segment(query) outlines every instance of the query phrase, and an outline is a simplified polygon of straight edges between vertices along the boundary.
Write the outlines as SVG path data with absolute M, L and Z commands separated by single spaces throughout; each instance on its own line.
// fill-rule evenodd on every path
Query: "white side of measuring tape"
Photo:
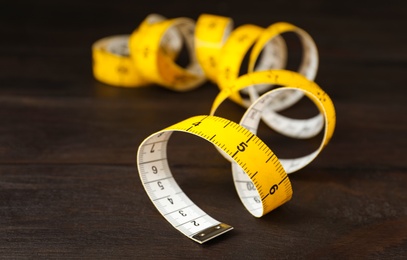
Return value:
M 317 115 L 313 118 L 302 120 L 293 119 L 280 115 L 275 112 L 283 110 L 291 106 L 300 100 L 303 96 L 303 92 L 295 89 L 286 88 L 276 93 L 273 98 L 269 103 L 267 107 L 263 109 L 262 119 L 270 128 L 286 136 L 303 139 L 313 137 L 321 131 L 323 126 L 323 119 L 321 115 Z M 292 32 L 297 34 L 301 42 L 303 47 L 301 63 L 298 72 L 310 80 L 314 80 L 318 69 L 318 52 L 315 43 L 309 34 L 300 28 L 287 23 L 276 23 L 265 29 L 253 48 L 251 59 L 249 65 L 249 72 L 253 71 L 253 66 L 258 54 L 265 44 L 279 36 L 285 32 Z M 258 91 L 251 87 L 247 87 L 251 102 L 255 102 L 259 97 Z
M 296 88 L 285 87 L 287 88 L 274 89 L 264 94 L 252 104 L 252 106 L 246 111 L 241 120 L 240 124 L 255 134 L 257 134 L 258 126 L 264 110 L 267 109 L 267 105 L 271 102 L 271 100 L 281 92 L 288 89 L 305 92 Z M 284 132 L 291 131 L 294 137 L 305 135 L 308 136 L 310 131 L 312 133 L 317 129 L 321 129 L 321 123 L 324 122 L 324 111 L 317 117 L 306 120 L 292 120 L 287 124 L 282 124 L 277 118 L 276 122 L 281 124 L 280 126 Z M 309 164 L 321 151 L 323 147 L 323 141 L 316 151 L 313 152 L 308 155 L 302 157 L 291 159 L 287 159 L 279 158 L 280 161 L 287 173 L 295 172 Z M 285 119 L 285 123 L 289 122 L 289 121 Z M 274 120 L 272 117 L 270 120 Z
M 281 37 L 281 34 L 291 32 L 297 34 L 303 47 L 301 63 L 298 72 L 310 80 L 314 80 L 318 69 L 318 51 L 315 43 L 310 35 L 302 29 L 288 23 L 281 22 L 273 24 L 264 30 L 255 44 L 251 53 L 248 72 L 259 71 L 253 68 L 259 54 L 266 44 L 277 37 Z M 281 97 L 276 96 L 269 106 L 275 111 L 279 111 L 288 108 L 297 102 L 303 95 L 302 91 L 292 90 L 287 90 L 281 93 Z M 250 95 L 251 102 L 256 101 L 259 96 L 257 92 L 251 90 Z
M 178 131 L 193 134 L 213 143 L 222 154 L 231 161 L 234 181 L 237 192 L 246 209 L 255 217 L 260 217 L 291 199 L 292 189 L 287 174 L 299 170 L 314 160 L 331 138 L 335 124 L 335 112 L 332 102 L 326 94 L 313 82 L 318 68 L 318 53 L 312 38 L 303 30 L 287 23 L 276 23 L 265 29 L 254 25 L 244 25 L 232 31 L 233 22 L 229 18 L 206 15 L 200 16 L 200 28 L 195 28 L 194 22 L 187 18 L 167 19 L 159 15 L 154 14 L 148 16 L 130 36 L 124 35 L 102 39 L 93 45 L 95 78 L 116 86 L 137 87 L 152 83 L 161 85 L 176 91 L 185 91 L 195 88 L 208 78 L 221 86 L 221 92 L 215 100 L 210 116 L 199 116 L 187 119 L 152 135 L 143 141 L 138 150 L 137 163 L 140 177 L 147 194 L 164 218 L 182 233 L 196 242 L 203 243 L 232 229 L 232 227 L 214 219 L 193 203 L 181 189 L 172 175 L 167 159 L 167 143 L 173 131 Z M 317 150 L 300 158 L 279 159 L 256 135 L 260 119 L 280 134 L 295 138 L 311 138 L 325 128 L 321 144 Z M 293 32 L 298 35 L 303 47 L 302 60 L 297 73 L 270 69 L 280 69 L 286 67 L 287 57 L 287 48 L 281 34 L 285 32 Z M 320 113 L 312 118 L 304 119 L 295 119 L 282 116 L 278 112 L 296 103 L 304 94 L 310 98 L 318 108 Z M 248 108 L 239 125 L 229 120 L 213 116 L 216 109 L 225 98 L 230 98 L 239 104 Z M 174 62 L 185 44 L 189 53 L 190 62 L 184 69 Z M 240 77 L 238 72 L 243 62 L 243 58 L 253 44 L 249 60 L 248 73 Z M 275 85 L 285 86 L 262 94 Z M 241 97 L 239 93 L 249 94 L 250 99 Z
M 202 243 L 231 229 L 229 225 L 223 224 L 209 216 L 192 202 L 183 192 L 176 182 L 171 172 L 167 159 L 167 143 L 173 131 L 179 131 L 196 135 L 212 143 L 224 151 L 249 177 L 250 193 L 246 198 L 258 201 L 256 208 L 249 208 L 250 213 L 257 217 L 262 216 L 290 199 L 292 194 L 291 185 L 283 168 L 271 150 L 256 136 L 242 126 L 223 118 L 212 116 L 197 116 L 185 120 L 152 135 L 143 141 L 138 150 L 137 164 L 142 183 L 151 200 L 158 210 L 171 225 L 185 235 L 197 242 Z M 281 189 L 277 191 L 269 182 L 274 182 L 286 186 L 286 190 Z
M 138 170 L 144 187 L 150 199 L 165 219 L 175 228 L 189 238 L 199 243 L 203 243 L 234 228 L 218 221 L 208 215 L 191 201 L 178 185 L 173 176 L 169 167 L 167 159 L 167 143 L 173 131 L 164 131 L 156 133 L 148 138 L 139 146 L 138 155 Z
M 240 124 L 251 131 L 256 134 L 260 118 L 267 116 L 267 121 L 277 123 L 281 133 L 293 138 L 306 138 L 319 133 L 325 125 L 325 132 L 320 147 L 314 152 L 306 156 L 294 159 L 280 159 L 287 173 L 290 173 L 299 170 L 311 162 L 321 151 L 332 136 L 336 120 L 335 115 L 335 110 L 332 102 L 328 95 L 316 84 L 297 73 L 283 70 L 272 70 L 270 71 L 254 72 L 240 77 L 235 81 L 235 85 L 230 89 L 226 89 L 219 93 L 215 100 L 210 114 L 213 115 L 221 104 L 229 94 L 253 85 L 266 83 L 280 85 L 285 87 L 272 90 L 264 94 L 255 101 L 246 111 L 241 120 Z M 283 117 L 269 109 L 269 105 L 275 97 L 280 97 L 282 92 L 288 91 L 298 91 L 307 95 L 319 109 L 319 114 L 309 119 L 292 119 Z M 230 159 L 221 149 L 217 148 L 224 157 L 230 161 Z M 324 104 L 316 97 L 319 95 L 323 96 Z

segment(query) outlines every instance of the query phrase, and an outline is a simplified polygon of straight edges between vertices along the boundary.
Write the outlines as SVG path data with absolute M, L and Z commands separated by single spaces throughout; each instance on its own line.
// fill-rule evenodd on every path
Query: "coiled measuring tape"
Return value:
M 271 69 L 279 69 L 285 66 L 286 57 L 284 45 L 284 41 L 279 37 L 282 33 L 291 32 L 296 33 L 299 37 L 303 46 L 302 59 L 298 72 L 310 80 L 314 80 L 318 67 L 318 54 L 316 46 L 310 35 L 303 30 L 289 23 L 281 22 L 272 25 L 265 29 L 252 25 L 244 25 L 239 27 L 233 31 L 222 49 L 220 60 L 218 67 L 218 85 L 221 90 L 230 87 L 239 75 L 239 71 L 244 57 L 251 46 L 253 45 L 249 58 L 248 73 L 255 71 L 261 71 Z M 275 112 L 282 110 L 291 106 L 302 98 L 304 92 L 293 89 L 286 89 L 275 94 L 275 96 L 264 111 L 262 117 L 263 121 L 272 129 L 285 135 L 298 138 L 309 138 L 316 135 L 321 131 L 322 123 L 322 117 L 319 115 L 309 120 L 315 123 L 315 127 L 310 128 L 310 131 L 302 132 L 298 136 L 295 129 L 287 127 L 281 127 L 290 124 L 296 125 L 293 119 L 282 116 Z M 232 93 L 229 97 L 237 103 L 245 107 L 247 107 L 259 97 L 259 93 L 263 92 L 274 85 L 268 84 L 259 84 L 255 87 L 244 88 L 250 94 L 250 99 L 243 98 L 241 94 L 242 90 Z M 260 56 L 260 60 L 258 67 L 254 68 Z M 269 43 L 269 48 L 264 47 Z M 261 57 L 259 53 L 264 52 Z M 268 59 L 272 62 L 267 63 Z
M 200 15 L 195 26 L 194 22 L 190 19 L 185 18 L 167 19 L 157 14 L 151 14 L 145 18 L 138 28 L 130 35 L 112 36 L 97 41 L 93 46 L 93 68 L 95 77 L 101 81 L 114 85 L 131 87 L 144 86 L 154 83 L 176 91 L 186 91 L 196 88 L 207 79 L 217 84 L 221 90 L 228 87 L 239 75 L 239 71 L 246 54 L 252 45 L 247 72 L 284 68 L 286 64 L 287 54 L 284 40 L 281 35 L 288 32 L 293 32 L 298 35 L 303 46 L 302 59 L 298 72 L 310 79 L 314 80 L 318 67 L 318 54 L 316 46 L 311 37 L 303 30 L 291 24 L 283 22 L 273 24 L 265 29 L 251 24 L 242 25 L 233 30 L 233 21 L 229 18 L 215 15 L 205 14 Z M 263 116 L 263 121 L 271 128 L 285 135 L 292 136 L 292 132 L 285 132 L 281 125 L 289 124 L 292 120 L 276 113 L 290 106 L 302 98 L 302 91 L 287 90 L 279 93 L 270 104 Z M 260 84 L 253 88 L 242 89 L 242 93 L 249 94 L 250 98 L 242 98 L 240 92 L 232 93 L 229 98 L 242 106 L 247 107 L 258 98 L 259 94 L 272 87 L 268 84 Z M 191 61 L 185 69 L 176 64 L 175 60 L 182 47 L 185 41 Z M 322 130 L 316 129 L 312 132 L 303 133 L 302 138 L 310 138 Z M 322 118 L 318 116 L 314 119 L 322 126 Z
M 115 35 L 117 36 L 112 36 L 101 39 L 94 43 L 92 47 L 93 65 L 93 76 L 100 81 L 114 86 L 131 87 L 144 86 L 150 83 L 141 76 L 132 59 L 129 55 L 128 45 L 129 37 L 128 35 Z
M 205 81 L 204 73 L 201 68 L 196 58 L 193 40 L 193 35 L 195 27 L 195 22 L 188 18 L 178 18 L 165 20 L 164 18 L 152 19 L 150 15 L 150 21 L 145 22 L 130 36 L 129 45 L 135 64 L 139 64 L 140 71 L 144 78 L 152 82 L 177 91 L 186 91 L 197 87 Z M 175 38 L 177 42 L 183 42 L 178 40 L 181 34 L 189 52 L 190 61 L 185 69 L 175 63 L 172 55 L 169 55 L 162 46 L 171 45 Z M 171 33 L 174 35 L 171 39 Z
M 232 31 L 233 25 L 232 19 L 215 15 L 203 14 L 199 16 L 196 25 L 192 19 L 182 17 L 173 19 L 169 19 L 157 14 L 151 14 L 144 19 L 139 27 L 135 29 L 131 35 L 124 35 L 107 37 L 95 42 L 92 47 L 93 61 L 93 72 L 96 79 L 114 86 L 136 87 L 148 85 L 152 83 L 177 91 L 185 91 L 193 89 L 199 86 L 208 79 L 218 84 L 221 89 L 227 87 L 232 80 L 236 78 L 243 59 L 251 44 L 256 43 L 255 48 L 251 54 L 248 72 L 256 70 L 283 69 L 286 63 L 286 49 L 284 41 L 280 34 L 289 31 L 293 31 L 300 35 L 304 46 L 303 63 L 299 69 L 299 73 L 305 73 L 309 79 L 313 79 L 317 70 L 318 57 L 315 45 L 311 37 L 304 31 L 290 24 L 284 23 L 276 23 L 265 29 L 252 25 L 243 25 Z M 190 62 L 185 69 L 176 64 L 175 60 L 185 42 L 188 51 Z M 248 106 L 250 101 L 242 99 L 237 93 L 230 98 L 241 105 Z M 264 87 L 256 89 L 260 92 Z M 308 65 L 304 60 L 311 61 Z
M 178 230 L 195 241 L 202 243 L 232 229 L 232 227 L 212 218 L 192 202 L 177 184 L 168 165 L 166 150 L 168 141 L 173 131 L 180 131 L 196 135 L 212 143 L 229 157 L 232 163 L 233 176 L 236 189 L 241 200 L 248 211 L 255 217 L 260 217 L 291 199 L 292 189 L 287 173 L 296 171 L 310 163 L 321 151 L 327 144 L 332 136 L 335 126 L 336 118 L 334 106 L 330 98 L 317 84 L 294 72 L 281 70 L 272 71 L 255 72 L 239 77 L 235 82 L 233 87 L 220 92 L 214 102 L 210 115 L 193 117 L 167 128 L 152 135 L 143 141 L 139 147 L 137 160 L 139 173 L 144 187 L 150 198 L 161 214 Z M 301 91 L 314 102 L 325 120 L 325 129 L 323 139 L 320 146 L 315 152 L 299 158 L 280 160 L 261 139 L 255 135 L 262 112 L 278 93 L 287 90 L 294 90 Z M 275 84 L 295 87 L 284 87 L 267 92 L 249 107 L 239 124 L 213 115 L 221 103 L 231 94 L 248 86 L 258 84 Z M 312 124 L 308 121 L 296 121 L 298 131 L 305 131 Z
M 295 138 L 304 138 L 304 136 L 315 136 L 324 127 L 324 134 L 320 145 L 317 150 L 308 155 L 302 157 L 291 159 L 279 159 L 287 172 L 292 173 L 308 165 L 322 150 L 329 142 L 333 134 L 336 123 L 336 112 L 332 101 L 328 95 L 314 82 L 295 72 L 284 70 L 270 70 L 272 71 L 253 72 L 239 77 L 229 89 L 225 89 L 218 94 L 213 103 L 211 110 L 210 115 L 214 115 L 217 109 L 221 104 L 230 94 L 248 87 L 248 86 L 265 83 L 279 85 L 286 87 L 274 89 L 264 94 L 255 101 L 246 111 L 239 124 L 256 134 L 260 119 L 264 116 L 264 111 L 269 110 L 269 105 L 273 103 L 273 99 L 279 98 L 280 94 L 292 90 L 299 91 L 304 94 L 317 106 L 319 113 L 317 116 L 307 119 L 295 119 L 283 118 L 275 114 L 276 118 L 269 118 L 279 124 L 281 133 L 288 133 L 287 136 Z
M 92 47 L 93 63 L 93 71 L 95 78 L 102 82 L 115 86 L 130 87 L 139 87 L 151 84 L 157 84 L 175 91 L 186 91 L 197 87 L 206 80 L 203 72 L 196 58 L 193 42 L 193 35 L 195 24 L 193 20 L 186 18 L 167 19 L 157 14 L 151 14 L 145 18 L 138 28 L 130 35 L 123 35 L 107 37 L 99 40 L 94 43 Z M 182 48 L 185 41 L 189 52 L 190 62 L 185 69 L 176 64 L 175 60 Z
M 196 242 L 203 243 L 233 228 L 232 227 L 213 219 L 191 201 L 177 184 L 172 174 L 167 161 L 166 146 L 172 132 L 179 131 L 196 135 L 214 144 L 230 156 L 239 166 L 243 167 L 251 179 L 251 183 L 255 183 L 256 194 L 250 196 L 259 204 L 254 212 L 260 211 L 264 214 L 277 207 L 290 199 L 292 194 L 291 185 L 283 168 L 271 150 L 255 135 L 240 125 L 223 118 L 212 116 L 196 116 L 169 127 L 150 136 L 140 145 L 137 158 L 139 174 L 145 189 L 150 198 L 161 214 L 178 230 Z M 275 184 L 284 185 L 285 189 L 276 190 Z
M 239 71 L 243 61 L 244 57 L 251 46 L 253 46 L 249 60 L 248 69 L 248 73 L 261 70 L 281 69 L 285 66 L 286 58 L 285 50 L 284 43 L 279 36 L 283 33 L 290 32 L 296 33 L 300 39 L 304 50 L 301 64 L 298 71 L 310 80 L 314 80 L 318 67 L 318 55 L 316 45 L 310 36 L 303 30 L 289 23 L 281 22 L 273 24 L 266 29 L 250 24 L 240 26 L 233 31 L 222 49 L 220 60 L 218 67 L 218 82 L 220 89 L 228 88 L 231 84 L 239 75 Z M 298 101 L 302 93 L 297 91 L 291 91 L 288 96 L 286 91 L 284 98 L 276 99 L 273 105 L 274 110 L 280 110 L 288 107 Z M 258 96 L 252 96 L 251 100 L 245 100 L 238 92 L 231 94 L 230 98 L 239 104 L 248 107 Z M 267 43 L 273 43 L 270 50 L 267 52 Z M 259 68 L 255 68 L 255 65 L 260 56 Z M 266 51 L 262 56 L 260 55 L 262 51 Z M 262 90 L 266 89 L 263 85 Z
M 133 87 L 157 84 L 176 91 L 184 91 L 194 89 L 208 79 L 218 85 L 221 91 L 214 101 L 210 114 L 190 118 L 166 128 L 148 137 L 140 144 L 137 155 L 137 166 L 142 183 L 150 199 L 166 220 L 182 233 L 196 242 L 203 243 L 232 229 L 230 225 L 225 224 L 214 219 L 193 203 L 178 185 L 172 174 L 167 158 L 167 143 L 174 131 L 192 134 L 211 142 L 231 162 L 234 181 L 237 192 L 246 209 L 255 217 L 260 217 L 290 200 L 292 196 L 292 187 L 287 175 L 304 167 L 316 158 L 329 141 L 334 131 L 336 119 L 334 107 L 330 98 L 318 85 L 313 82 L 318 66 L 318 56 L 315 44 L 310 36 L 300 28 L 287 23 L 276 23 L 265 29 L 252 25 L 243 25 L 232 31 L 233 23 L 229 18 L 210 15 L 201 15 L 195 27 L 193 20 L 186 18 L 167 19 L 155 14 L 147 17 L 131 35 L 116 36 L 102 39 L 93 45 L 94 75 L 99 80 L 113 85 Z M 274 130 L 288 136 L 296 138 L 308 138 L 316 135 L 325 127 L 321 144 L 317 150 L 305 156 L 289 159 L 279 159 L 273 152 L 256 134 L 260 119 L 264 121 Z M 303 46 L 303 57 L 298 73 L 278 69 L 284 68 L 287 54 L 285 44 L 281 34 L 290 31 L 298 33 Z M 292 105 L 305 95 L 314 102 L 321 113 L 310 119 L 293 119 L 275 113 Z M 248 109 L 239 124 L 215 115 L 216 110 L 227 97 Z M 179 55 L 184 41 L 188 47 L 190 62 L 185 69 L 176 64 L 175 59 Z M 252 45 L 247 73 L 239 77 L 239 71 L 244 57 Z M 275 85 L 284 86 L 264 93 L 268 89 Z M 251 99 L 244 99 L 240 93 L 248 93 Z

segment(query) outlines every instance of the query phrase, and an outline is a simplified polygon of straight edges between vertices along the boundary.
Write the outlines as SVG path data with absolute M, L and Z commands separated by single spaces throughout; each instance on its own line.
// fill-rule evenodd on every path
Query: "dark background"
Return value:
M 0 13 L 0 258 L 139 258 L 169 259 L 184 258 L 265 259 L 322 258 L 353 259 L 404 259 L 407 255 L 407 203 L 406 141 L 407 1 L 249 1 L 241 3 L 229 1 L 38 1 L 1 1 Z M 209 82 L 191 92 L 175 93 L 158 86 L 134 89 L 115 88 L 96 81 L 92 76 L 91 44 L 102 37 L 118 34 L 130 34 L 149 13 L 156 13 L 172 18 L 183 16 L 196 19 L 202 12 L 232 17 L 236 26 L 249 23 L 265 27 L 275 22 L 286 21 L 301 27 L 313 37 L 319 50 L 320 67 L 315 81 L 331 96 L 337 111 L 337 125 L 332 141 L 314 162 L 290 177 L 295 192 L 291 201 L 260 219 L 253 218 L 244 208 L 236 195 L 230 172 L 230 166 L 209 143 L 186 135 L 176 135 L 171 141 L 170 152 L 173 171 L 185 192 L 210 215 L 235 227 L 233 231 L 203 245 L 196 244 L 171 227 L 152 205 L 142 187 L 135 164 L 137 149 L 142 140 L 154 132 L 194 115 L 207 114 L 218 91 L 217 86 Z M 266 135 L 264 140 L 278 155 L 287 156 L 304 153 L 319 143 L 319 137 L 304 141 L 288 140 L 274 134 Z M 244 110 L 231 102 L 222 105 L 221 115 L 237 121 Z M 295 114 L 308 109 L 307 103 L 300 103 L 290 111 Z

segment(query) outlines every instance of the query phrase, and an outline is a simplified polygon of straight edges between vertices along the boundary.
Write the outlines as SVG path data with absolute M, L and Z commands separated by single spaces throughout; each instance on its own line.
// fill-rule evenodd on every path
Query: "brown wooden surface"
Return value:
M 134 1 L 65 1 L 9 1 L 1 5 L 0 16 L 0 257 L 8 259 L 31 258 L 103 258 L 172 259 L 191 258 L 214 259 L 296 259 L 300 258 L 349 259 L 405 259 L 407 255 L 407 182 L 406 160 L 407 34 L 407 1 L 386 1 L 381 3 L 352 1 L 272 1 L 235 3 L 220 1 L 185 2 L 175 1 L 138 3 Z M 337 127 L 332 141 L 319 157 L 307 167 L 290 176 L 294 191 L 291 201 L 260 219 L 253 218 L 240 203 L 231 179 L 230 166 L 209 143 L 189 136 L 177 135 L 171 140 L 170 152 L 173 171 L 185 192 L 210 215 L 235 227 L 233 231 L 203 245 L 196 244 L 171 227 L 152 205 L 142 187 L 135 164 L 137 149 L 141 141 L 155 131 L 194 115 L 207 114 L 219 89 L 210 82 L 193 91 L 180 94 L 155 86 L 139 89 L 120 89 L 105 85 L 93 79 L 91 71 L 91 46 L 94 41 L 109 35 L 130 33 L 145 16 L 154 12 L 169 17 L 186 16 L 195 19 L 203 12 L 233 17 L 236 25 L 248 23 L 266 26 L 279 21 L 290 22 L 306 30 L 314 39 L 319 49 L 320 65 L 316 81 L 333 99 L 337 112 Z M 318 145 L 319 138 L 303 141 L 289 140 L 263 130 L 264 141 L 281 157 L 303 154 Z M 245 110 L 230 102 L 225 102 L 219 114 L 237 121 Z M 303 102 L 286 113 L 300 114 L 310 107 Z

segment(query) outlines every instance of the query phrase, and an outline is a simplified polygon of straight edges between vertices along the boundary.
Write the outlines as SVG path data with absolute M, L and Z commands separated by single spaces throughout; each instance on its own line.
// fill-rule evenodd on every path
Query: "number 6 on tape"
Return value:
M 192 117 L 151 135 L 141 143 L 138 150 L 137 163 L 140 176 L 143 185 L 149 197 L 158 210 L 164 217 L 169 222 L 178 230 L 191 239 L 199 243 L 203 243 L 232 229 L 229 225 L 220 222 L 211 217 L 192 202 L 177 184 L 171 172 L 167 159 L 167 143 L 173 131 L 180 131 L 196 135 L 210 142 L 226 153 L 250 178 L 247 182 L 247 186 L 249 197 L 244 199 L 251 199 L 259 205 L 249 212 L 259 218 L 292 198 L 291 184 L 284 169 L 273 153 L 262 140 L 242 126 L 227 119 L 215 116 L 204 116 Z M 278 189 L 278 185 L 284 185 L 285 189 Z

